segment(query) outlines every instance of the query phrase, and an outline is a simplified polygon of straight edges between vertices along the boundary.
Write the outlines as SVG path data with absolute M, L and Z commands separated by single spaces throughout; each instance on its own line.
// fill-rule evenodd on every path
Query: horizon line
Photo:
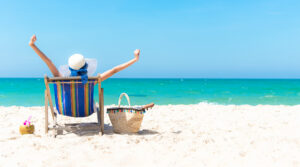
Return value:
M 208 77 L 150 77 L 146 78 L 138 77 L 113 77 L 108 79 L 225 79 L 223 80 L 229 79 L 227 80 L 234 79 L 250 79 L 257 80 L 262 79 L 269 80 L 276 79 L 281 80 L 279 79 L 286 80 L 296 80 L 300 79 L 300 78 L 226 78 Z M 45 77 L 0 77 L 0 79 L 42 79 Z

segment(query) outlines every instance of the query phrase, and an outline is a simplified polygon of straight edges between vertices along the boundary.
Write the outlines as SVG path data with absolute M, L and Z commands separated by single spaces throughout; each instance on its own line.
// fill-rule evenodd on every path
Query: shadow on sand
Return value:
M 64 135 L 72 133 L 77 135 L 80 136 L 90 136 L 99 135 L 100 129 L 100 125 L 96 123 L 77 123 L 75 124 L 66 124 L 63 126 L 59 126 L 61 127 L 60 130 L 57 131 L 57 135 Z M 123 133 L 121 134 L 136 135 L 151 135 L 160 134 L 156 131 L 144 129 L 143 129 L 136 133 Z M 109 124 L 104 124 L 104 135 L 110 135 L 117 134 L 113 132 L 113 127 Z M 62 132 L 64 131 L 65 133 Z

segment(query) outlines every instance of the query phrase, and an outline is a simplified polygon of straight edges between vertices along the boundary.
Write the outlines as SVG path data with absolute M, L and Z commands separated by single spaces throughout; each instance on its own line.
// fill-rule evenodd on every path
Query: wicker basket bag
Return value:
M 130 104 L 130 100 L 127 94 L 126 93 L 122 93 L 119 98 L 118 105 L 118 107 L 108 108 L 107 111 L 108 114 L 111 122 L 113 126 L 113 131 L 117 133 L 135 133 L 139 131 L 143 118 L 145 112 L 145 108 L 141 107 L 131 107 Z M 122 107 L 120 106 L 121 102 L 123 96 L 125 96 L 128 102 L 129 106 L 130 107 Z

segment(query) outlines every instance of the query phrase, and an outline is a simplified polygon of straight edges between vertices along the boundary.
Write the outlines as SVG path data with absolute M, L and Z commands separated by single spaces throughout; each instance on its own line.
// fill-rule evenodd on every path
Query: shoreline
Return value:
M 191 104 L 155 104 L 155 106 L 207 106 L 205 105 L 214 106 L 243 106 L 254 107 L 267 106 L 271 106 L 275 107 L 276 106 L 280 106 L 295 107 L 300 106 L 300 102 L 299 104 L 290 105 L 284 104 L 258 104 L 254 105 L 250 104 L 222 104 L 216 103 L 200 102 L 201 103 Z M 0 108 L 18 107 L 29 108 L 33 107 L 36 108 L 44 108 L 44 106 L 35 105 L 29 106 L 25 106 L 19 105 L 21 106 L 15 105 L 6 106 L 0 105 Z M 115 104 L 107 104 L 109 105 L 105 105 L 105 109 L 107 107 L 118 106 Z M 140 105 L 131 105 L 134 106 L 142 106 Z M 55 107 L 55 103 L 53 103 L 54 108 Z M 96 104 L 98 104 L 97 101 Z

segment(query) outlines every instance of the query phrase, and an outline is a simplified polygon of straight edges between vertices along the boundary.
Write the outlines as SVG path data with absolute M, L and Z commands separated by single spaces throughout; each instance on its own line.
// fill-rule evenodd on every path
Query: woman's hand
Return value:
M 29 43 L 30 46 L 33 46 L 36 40 L 37 40 L 36 35 L 33 35 L 30 40 Z
M 137 49 L 134 51 L 134 55 L 137 61 L 139 59 L 140 51 L 141 50 Z

